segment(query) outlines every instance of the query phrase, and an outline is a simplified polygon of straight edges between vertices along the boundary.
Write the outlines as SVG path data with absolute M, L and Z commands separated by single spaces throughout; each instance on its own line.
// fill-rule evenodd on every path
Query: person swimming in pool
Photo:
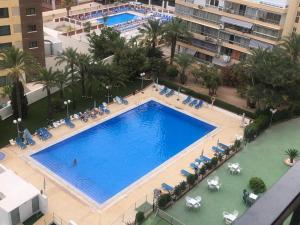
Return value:
M 73 159 L 73 160 L 72 164 L 74 168 L 77 164 L 77 159 L 75 159 L 77 158 Z

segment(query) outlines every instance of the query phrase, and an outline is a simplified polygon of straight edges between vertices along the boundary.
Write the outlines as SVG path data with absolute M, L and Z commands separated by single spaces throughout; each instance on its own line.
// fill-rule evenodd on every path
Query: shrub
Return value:
M 145 219 L 144 212 L 139 211 L 136 213 L 135 220 L 137 224 L 142 224 L 142 223 Z
M 166 207 L 169 202 L 171 202 L 171 195 L 168 193 L 164 194 L 163 194 L 159 196 L 158 201 L 158 207 L 163 209 L 164 208 Z
M 200 174 L 203 176 L 204 174 L 205 176 L 206 170 L 206 166 L 205 165 L 201 167 L 199 173 Z
M 206 170 L 211 170 L 212 169 L 212 165 L 211 162 L 206 162 L 205 164 Z
M 54 111 L 59 112 L 61 112 L 65 110 L 64 104 L 62 100 L 57 98 L 52 100 L 52 104 Z
M 181 192 L 182 194 L 182 189 L 180 185 L 176 185 L 174 189 L 174 193 L 177 197 L 180 196 Z
M 193 174 L 189 174 L 191 175 L 187 176 L 187 182 L 190 186 L 194 185 L 194 184 L 196 180 L 195 175 Z
M 263 114 L 258 115 L 258 117 L 254 120 L 255 121 L 247 126 L 246 127 L 244 133 L 244 137 L 247 142 L 251 142 L 252 141 L 264 130 L 269 126 L 270 119 L 269 116 L 263 113 Z
M 216 167 L 218 163 L 218 158 L 216 156 L 211 159 L 211 163 L 212 167 Z
M 258 177 L 252 177 L 249 182 L 249 185 L 252 190 L 255 194 L 262 193 L 266 191 L 266 186 L 262 179 Z
M 172 65 L 168 65 L 166 72 L 166 75 L 171 79 L 173 79 L 177 77 L 178 75 L 178 71 L 176 67 L 177 66 Z
M 232 148 L 233 151 L 237 151 L 241 150 L 242 146 L 242 141 L 237 139 L 237 141 L 236 139 L 233 145 Z
M 180 186 L 182 191 L 184 191 L 185 190 L 187 186 L 187 182 L 183 181 L 179 184 Z

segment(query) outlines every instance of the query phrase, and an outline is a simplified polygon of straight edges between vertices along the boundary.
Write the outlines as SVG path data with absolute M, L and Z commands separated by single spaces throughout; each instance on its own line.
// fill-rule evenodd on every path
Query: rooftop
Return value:
M 0 184 L 1 182 L 0 189 L 0 209 L 1 209 L 7 212 L 11 212 L 14 209 L 18 207 L 30 199 L 31 199 L 39 194 L 39 190 L 35 188 L 35 187 L 18 176 L 12 171 L 7 169 L 3 166 L 0 163 Z

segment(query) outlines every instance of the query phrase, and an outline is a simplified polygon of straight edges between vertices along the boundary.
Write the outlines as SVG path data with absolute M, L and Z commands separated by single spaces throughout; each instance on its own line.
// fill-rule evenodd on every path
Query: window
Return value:
M 0 8 L 0 18 L 8 18 L 9 16 L 8 8 Z
M 300 12 L 297 12 L 296 18 L 295 19 L 295 23 L 299 23 Z
M 29 49 L 36 48 L 38 47 L 38 42 L 36 41 L 31 41 L 33 42 L 29 42 Z
M 36 13 L 36 9 L 34 8 L 26 8 L 26 15 L 28 16 L 37 14 Z
M 36 26 L 35 24 L 31 24 L 33 25 L 28 25 L 27 28 L 28 33 L 29 32 L 33 32 L 37 31 Z
M 10 42 L 6 43 L 0 43 L 0 51 L 1 49 L 5 49 L 11 47 L 12 47 L 12 43 Z
M 4 25 L 6 26 L 0 26 L 0 36 L 10 35 L 11 34 L 10 27 L 9 25 Z

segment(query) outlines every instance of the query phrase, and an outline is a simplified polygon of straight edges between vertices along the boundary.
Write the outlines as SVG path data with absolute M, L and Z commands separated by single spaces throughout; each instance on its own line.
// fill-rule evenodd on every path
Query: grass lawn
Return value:
M 46 98 L 44 98 L 30 105 L 29 104 L 28 117 L 22 121 L 24 128 L 28 128 L 32 133 L 38 128 L 47 125 L 47 103 Z M 12 122 L 14 118 L 11 117 L 5 120 L 0 121 L 0 148 L 8 144 L 10 139 L 17 137 L 17 132 L 16 125 Z M 76 92 L 75 94 L 76 104 L 76 110 L 72 109 L 72 103 L 69 107 L 71 113 L 87 110 L 85 109 L 90 108 L 94 105 L 94 101 L 92 99 L 82 98 L 81 95 L 81 90 L 79 85 L 75 88 Z M 140 89 L 141 81 L 137 80 L 133 82 L 127 83 L 126 87 L 114 88 L 111 94 L 114 96 L 118 95 L 123 96 L 129 95 L 135 90 Z M 96 102 L 98 104 L 104 101 L 107 101 L 107 90 L 102 90 L 97 93 L 97 97 Z M 66 110 L 65 109 L 54 113 L 53 118 L 55 120 L 64 118 L 66 115 Z M 66 87 L 65 94 L 65 99 L 71 99 L 71 95 L 70 90 Z M 59 99 L 59 93 L 54 93 L 52 100 Z M 151 81 L 144 81 L 145 86 L 151 83 Z
M 281 123 L 276 125 L 266 131 L 254 141 L 249 144 L 240 152 L 228 161 L 232 163 L 236 162 L 240 163 L 242 168 L 241 174 L 236 176 L 232 175 L 228 172 L 227 163 L 226 163 L 210 175 L 210 177 L 218 175 L 222 184 L 220 192 L 213 192 L 208 190 L 206 179 L 186 194 L 192 197 L 200 195 L 202 198 L 202 204 L 200 209 L 196 210 L 189 210 L 185 205 L 185 198 L 183 197 L 172 206 L 166 212 L 186 225 L 223 225 L 224 223 L 222 212 L 227 211 L 231 212 L 236 209 L 241 216 L 247 209 L 242 200 L 242 195 L 243 189 L 249 189 L 248 184 L 250 178 L 256 176 L 262 178 L 269 189 L 289 168 L 282 162 L 286 157 L 285 150 L 289 148 L 297 148 L 300 144 L 299 134 L 300 128 L 300 118 Z M 168 223 L 152 215 L 143 225 L 153 225 L 155 224 L 164 225 Z

